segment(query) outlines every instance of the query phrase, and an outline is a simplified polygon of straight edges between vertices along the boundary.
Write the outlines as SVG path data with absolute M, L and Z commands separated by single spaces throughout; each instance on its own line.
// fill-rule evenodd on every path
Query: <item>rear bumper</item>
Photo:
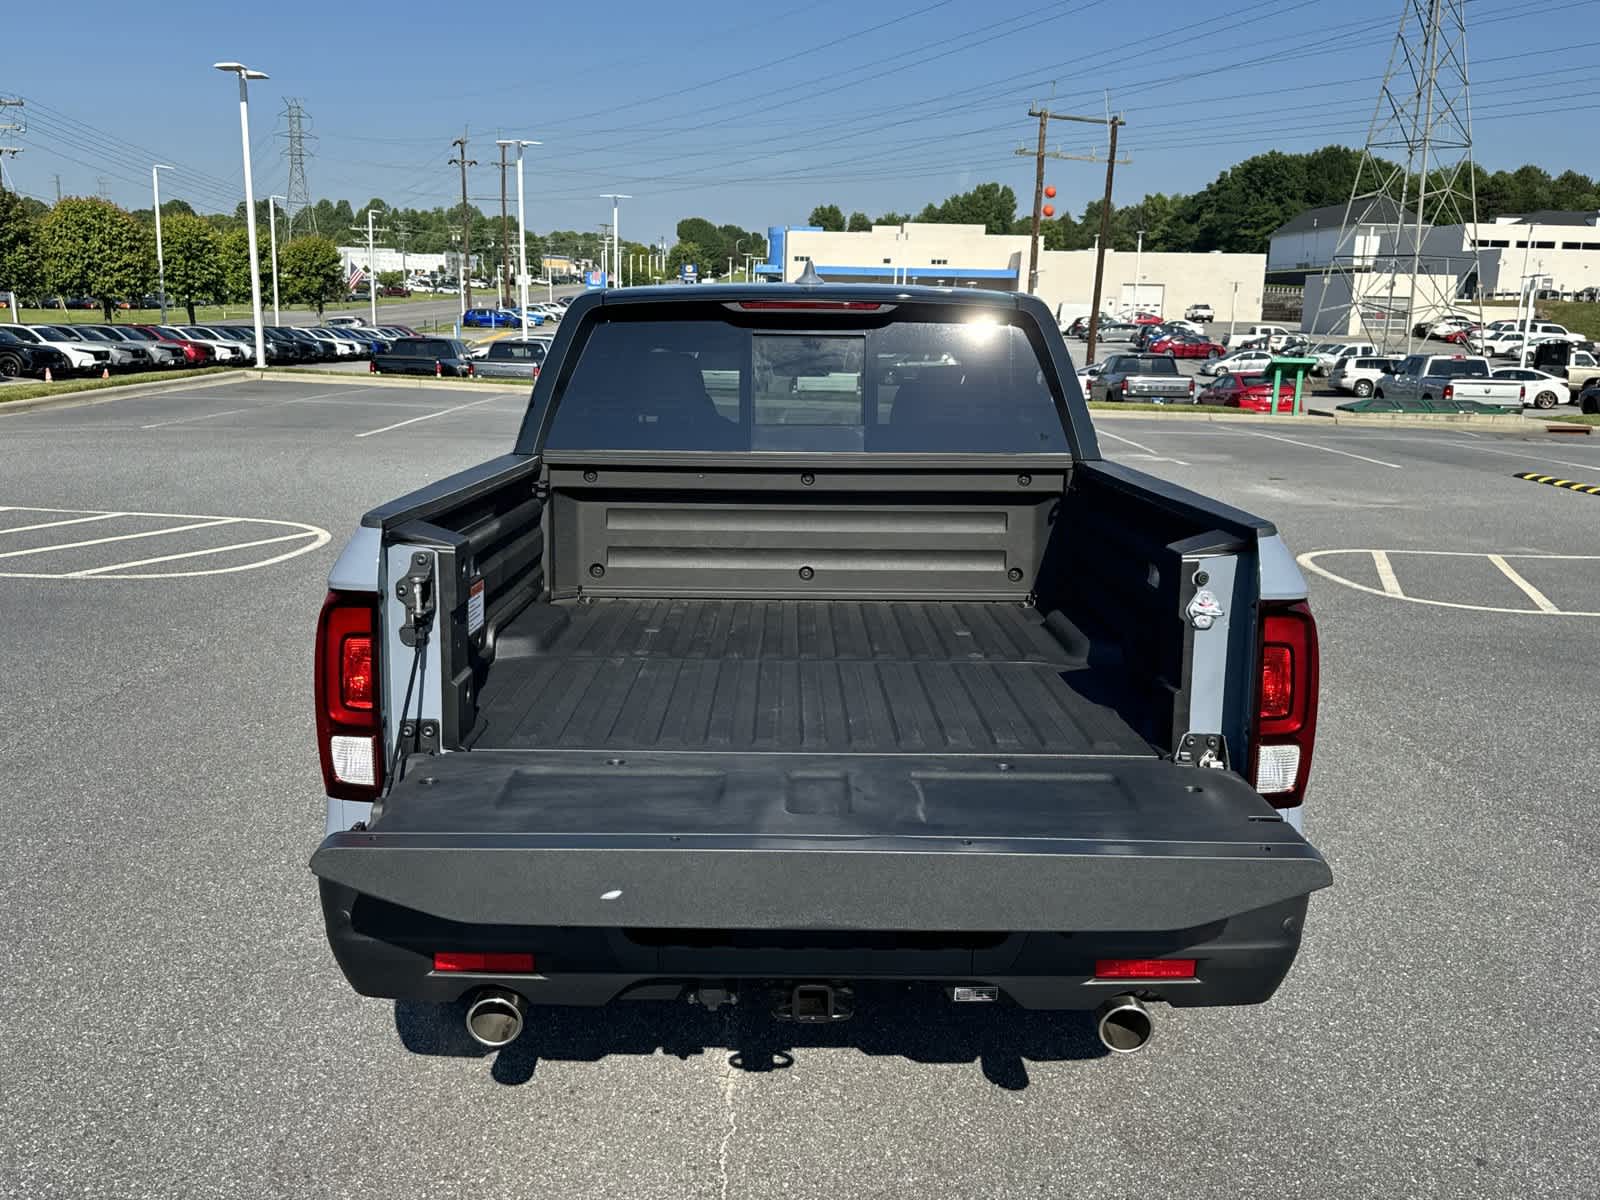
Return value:
M 746 989 L 811 980 L 853 983 L 919 983 L 994 986 L 1018 1006 L 1030 1009 L 1087 1010 L 1113 995 L 1131 992 L 1180 1007 L 1248 1005 L 1270 999 L 1290 968 L 1298 950 L 1308 897 L 1300 897 L 1203 926 L 1162 932 L 890 933 L 831 931 L 686 930 L 468 925 L 427 916 L 322 880 L 321 898 L 330 947 L 347 980 L 363 996 L 449 1004 L 486 985 L 509 987 L 533 1003 L 594 1007 L 625 999 L 677 1000 L 704 982 Z M 1148 982 L 1094 979 L 1095 959 L 1110 957 L 1196 958 L 1196 979 Z M 432 954 L 451 950 L 532 952 L 537 973 L 522 975 L 435 973 Z

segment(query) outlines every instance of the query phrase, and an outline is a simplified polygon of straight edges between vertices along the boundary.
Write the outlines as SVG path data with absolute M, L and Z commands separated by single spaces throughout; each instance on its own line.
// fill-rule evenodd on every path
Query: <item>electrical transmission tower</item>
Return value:
M 288 164 L 288 180 L 286 188 L 287 237 L 294 237 L 297 219 L 301 220 L 302 232 L 317 233 L 305 168 L 306 159 L 312 153 L 307 148 L 307 143 L 317 141 L 316 136 L 309 132 L 310 119 L 305 112 L 301 100 L 294 98 L 286 98 L 284 111 L 280 114 L 285 123 L 285 132 L 279 135 L 285 139 L 284 155 Z
M 1365 339 L 1387 347 L 1398 342 L 1402 327 L 1408 353 L 1414 325 L 1454 309 L 1461 299 L 1481 299 L 1481 257 L 1477 251 L 1475 173 L 1473 162 L 1464 0 L 1403 0 L 1399 26 L 1333 256 L 1322 275 L 1312 331 L 1343 335 L 1356 331 L 1349 310 L 1356 310 Z M 1465 228 L 1465 244 L 1448 227 Z

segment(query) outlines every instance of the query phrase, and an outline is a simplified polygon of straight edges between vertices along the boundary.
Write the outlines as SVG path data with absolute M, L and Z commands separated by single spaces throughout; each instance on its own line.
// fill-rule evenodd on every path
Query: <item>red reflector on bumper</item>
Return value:
M 532 973 L 534 969 L 534 956 L 530 953 L 436 952 L 433 957 L 435 972 L 506 973 Z
M 1196 959 L 1102 959 L 1095 962 L 1095 977 L 1102 979 L 1181 979 L 1194 978 L 1196 973 Z

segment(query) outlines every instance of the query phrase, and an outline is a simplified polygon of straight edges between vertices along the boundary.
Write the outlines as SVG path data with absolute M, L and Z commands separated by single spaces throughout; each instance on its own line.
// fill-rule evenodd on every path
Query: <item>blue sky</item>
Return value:
M 242 197 L 236 84 L 209 64 L 237 58 L 272 75 L 252 88 L 251 124 L 257 196 L 285 190 L 281 111 L 286 97 L 301 98 L 318 139 L 307 170 L 313 196 L 429 207 L 460 195 L 449 143 L 466 126 L 476 160 L 469 193 L 486 211 L 499 207 L 496 136 L 541 138 L 527 160 L 530 228 L 593 228 L 610 217 L 600 192 L 633 192 L 622 219 L 624 237 L 655 240 L 688 214 L 755 227 L 803 221 L 817 202 L 867 211 L 912 210 L 990 178 L 1012 185 L 1024 207 L 1031 198 L 1032 160 L 1012 153 L 1036 137 L 1029 101 L 1089 114 L 1111 107 L 1127 117 L 1116 199 L 1128 204 L 1149 191 L 1194 191 L 1236 160 L 1268 149 L 1305 150 L 1330 142 L 1362 144 L 1400 10 L 1400 0 L 1250 0 L 1129 5 L 1125 0 L 888 0 L 873 6 L 842 0 L 693 0 L 551 5 L 289 5 L 274 19 L 234 17 L 232 6 L 167 0 L 155 7 L 93 2 L 71 10 L 86 38 L 68 37 L 54 5 L 21 5 L 9 12 L 0 96 L 24 96 L 26 133 L 0 135 L 25 151 L 5 164 L 13 187 L 50 200 L 58 172 L 64 194 L 106 193 L 128 207 L 149 206 L 149 163 L 178 164 L 163 180 L 163 197 L 183 197 L 202 210 L 228 209 Z M 1467 0 L 1477 160 L 1490 169 L 1533 163 L 1591 173 L 1595 103 L 1584 95 L 1600 34 L 1600 0 Z M 1053 160 L 1047 175 L 1072 213 L 1100 192 L 1102 167 Z M 1051 142 L 1070 154 L 1103 148 L 1103 130 L 1065 124 Z

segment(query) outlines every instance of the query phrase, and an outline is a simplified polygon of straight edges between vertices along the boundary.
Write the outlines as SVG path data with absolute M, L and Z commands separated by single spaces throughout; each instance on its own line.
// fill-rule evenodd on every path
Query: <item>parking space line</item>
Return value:
M 1600 469 L 1600 462 L 1577 462 L 1552 458 L 1544 455 L 1537 455 L 1511 451 L 1480 445 L 1463 446 L 1459 443 L 1452 443 L 1458 447 L 1503 456 L 1516 457 L 1538 462 L 1569 466 L 1589 470 Z
M 327 392 L 305 397 L 297 397 L 285 400 L 273 400 L 263 401 L 250 407 L 201 414 L 148 424 L 139 427 L 143 430 L 157 429 L 174 425 L 203 421 L 229 415 L 236 415 L 260 410 L 335 396 L 341 394 L 337 392 Z
M 301 532 L 253 541 L 117 563 L 70 573 L 68 577 L 75 578 L 88 577 L 125 569 L 190 558 L 227 553 L 304 538 L 320 536 L 320 530 L 308 530 Z
M 93 515 L 74 518 L 66 520 L 44 522 L 21 526 L 0 529 L 0 535 L 73 525 L 103 520 L 113 517 L 128 515 L 123 513 L 98 513 Z
M 1400 586 L 1387 552 L 1382 550 L 1373 550 L 1372 555 L 1376 571 L 1385 594 L 1398 598 L 1406 598 Z
M 1161 455 L 1156 451 L 1142 444 L 1102 428 L 1096 428 L 1097 436 L 1104 436 L 1131 446 L 1150 455 L 1157 460 L 1185 466 L 1191 465 L 1185 461 Z
M 355 435 L 358 438 L 364 438 L 387 432 L 417 423 L 479 406 L 503 398 L 498 396 L 493 396 L 442 410 L 425 414 L 403 421 Z
M 1239 432 L 1256 437 L 1264 438 L 1354 459 L 1392 469 L 1403 469 L 1401 465 L 1330 447 L 1273 434 L 1264 433 L 1252 430 L 1242 429 Z
M 198 521 L 188 524 L 76 542 L 12 551 L 0 552 L 0 559 L 5 559 L 86 547 L 120 541 L 138 539 L 239 522 L 243 518 L 223 517 Z
M 1561 611 L 1541 591 L 1511 567 L 1503 556 L 1490 553 L 1486 557 L 1495 566 L 1534 603 L 1542 613 L 1555 613 Z

